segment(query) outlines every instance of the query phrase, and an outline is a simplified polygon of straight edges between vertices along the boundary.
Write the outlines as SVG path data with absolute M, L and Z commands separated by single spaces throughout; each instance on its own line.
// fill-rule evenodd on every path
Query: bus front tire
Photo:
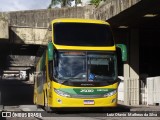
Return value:
M 49 113 L 53 112 L 51 108 L 52 107 L 45 106 L 44 108 L 47 113 Z
M 53 112 L 51 108 L 51 107 L 48 106 L 48 100 L 45 94 L 44 93 L 45 98 L 44 96 L 44 108 L 47 113 L 49 113 Z

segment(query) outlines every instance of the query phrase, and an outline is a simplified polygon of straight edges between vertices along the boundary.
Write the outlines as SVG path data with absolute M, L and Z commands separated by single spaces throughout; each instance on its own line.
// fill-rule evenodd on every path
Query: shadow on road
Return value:
M 77 114 L 88 113 L 86 114 L 91 113 L 91 114 L 96 113 L 109 113 L 124 112 L 130 112 L 130 107 L 122 105 L 118 105 L 118 106 L 114 108 L 112 107 L 105 107 L 101 108 L 103 107 L 100 107 L 96 108 L 98 107 L 88 108 L 72 108 L 58 109 L 54 109 L 53 112 L 56 112 L 58 114 Z
M 54 109 L 53 112 L 49 113 L 45 112 L 45 114 L 44 112 L 45 116 L 56 117 L 106 117 L 108 112 L 108 114 L 112 113 L 110 114 L 115 113 L 119 113 L 130 112 L 130 108 L 126 106 L 122 105 L 118 105 L 117 107 L 113 108 L 101 108 L 103 107 L 99 108 L 80 108 L 82 109 L 78 108 L 74 108 L 58 109 Z
M 12 80 L 0 80 L 0 104 L 6 106 L 7 106 L 24 105 L 22 104 L 28 105 L 29 103 L 29 105 L 33 104 L 33 85 L 29 84 L 26 84 L 24 81 L 11 79 Z

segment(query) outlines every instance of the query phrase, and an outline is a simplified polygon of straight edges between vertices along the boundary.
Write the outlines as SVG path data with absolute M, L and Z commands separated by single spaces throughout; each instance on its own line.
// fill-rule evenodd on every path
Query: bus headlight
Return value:
M 67 93 L 60 90 L 54 88 L 54 91 L 59 95 L 65 97 L 71 97 L 70 94 Z
M 108 97 L 113 95 L 116 94 L 117 90 L 114 90 L 108 93 L 104 94 L 104 97 Z

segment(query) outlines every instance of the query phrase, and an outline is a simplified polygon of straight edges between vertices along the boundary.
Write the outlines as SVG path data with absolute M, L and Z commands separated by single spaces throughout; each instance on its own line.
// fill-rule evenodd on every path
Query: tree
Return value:
M 78 4 L 82 3 L 81 0 L 75 0 L 75 6 L 77 7 Z
M 48 9 L 52 8 L 52 6 L 54 6 L 58 4 L 61 4 L 61 7 L 71 6 L 71 2 L 75 0 L 50 0 L 52 1 L 51 2 L 49 6 L 48 5 Z M 75 1 L 75 5 L 76 7 L 78 3 L 81 3 L 81 0 L 76 0 Z
M 54 6 L 60 3 L 61 0 L 51 0 L 51 3 L 49 4 L 48 9 L 49 9 L 53 8 L 51 7 Z
M 102 2 L 105 2 L 107 0 L 91 0 L 90 3 L 96 6 L 100 6 L 98 5 Z

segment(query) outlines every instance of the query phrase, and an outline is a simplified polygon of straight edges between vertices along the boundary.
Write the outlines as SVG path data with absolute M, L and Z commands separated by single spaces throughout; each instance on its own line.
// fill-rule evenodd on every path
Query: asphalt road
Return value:
M 27 85 L 25 81 L 11 80 L 0 80 L 0 98 L 1 96 L 0 103 L 4 106 L 0 106 L 0 110 L 4 109 L 3 110 L 0 115 L 0 120 L 120 120 L 130 120 L 134 119 L 141 120 L 160 120 L 160 117 L 152 116 L 153 117 L 148 116 L 144 117 L 140 117 L 141 113 L 139 113 L 136 111 L 149 111 L 151 112 L 147 114 L 151 114 L 154 115 L 152 111 L 157 111 L 155 112 L 159 114 L 160 112 L 156 112 L 160 110 L 160 106 L 125 106 L 120 104 L 117 108 L 107 108 L 103 109 L 101 108 L 85 109 L 79 110 L 81 109 L 72 109 L 62 110 L 55 113 L 47 113 L 42 109 L 38 108 L 34 105 L 33 104 L 32 99 L 33 101 L 33 85 L 29 84 L 28 83 Z M 37 113 L 37 115 L 38 116 L 26 118 L 28 117 L 16 117 L 15 115 L 11 117 L 1 117 L 3 112 L 12 112 L 11 111 L 13 112 L 17 111 L 22 115 L 26 114 L 30 116 L 31 116 L 30 112 L 33 113 Z M 140 115 L 129 117 L 124 116 L 128 114 L 128 112 L 133 114 L 135 113 Z M 145 112 L 142 113 L 144 115 Z
M 133 119 L 142 120 L 160 120 L 160 117 L 155 117 L 157 116 L 151 117 L 152 116 L 141 117 L 140 118 L 141 114 L 145 115 L 145 112 L 136 112 L 139 110 L 144 110 L 144 111 L 148 109 L 148 110 L 157 110 L 155 111 L 157 112 L 151 111 L 150 111 L 150 115 L 152 113 L 156 114 L 156 113 L 160 114 L 157 111 L 159 108 L 157 107 L 153 109 L 152 107 L 143 107 L 127 108 L 123 106 L 120 105 L 118 108 L 112 109 L 103 109 L 105 110 L 99 109 L 95 109 L 91 110 L 87 109 L 83 110 L 69 110 L 61 112 L 53 113 L 47 113 L 42 109 L 37 109 L 36 106 L 32 105 L 22 105 L 18 106 L 6 106 L 3 108 L 7 111 L 17 111 L 22 114 L 27 114 L 36 113 L 39 115 L 35 117 L 28 117 L 30 118 L 22 117 L 15 117 L 15 115 L 11 116 L 13 117 L 2 118 L 1 116 L 0 120 L 135 120 Z M 126 117 L 125 115 L 130 114 L 129 113 L 135 116 L 130 117 Z M 127 111 L 130 110 L 130 112 Z M 42 117 L 45 116 L 47 117 Z M 146 112 L 147 114 L 147 111 Z

